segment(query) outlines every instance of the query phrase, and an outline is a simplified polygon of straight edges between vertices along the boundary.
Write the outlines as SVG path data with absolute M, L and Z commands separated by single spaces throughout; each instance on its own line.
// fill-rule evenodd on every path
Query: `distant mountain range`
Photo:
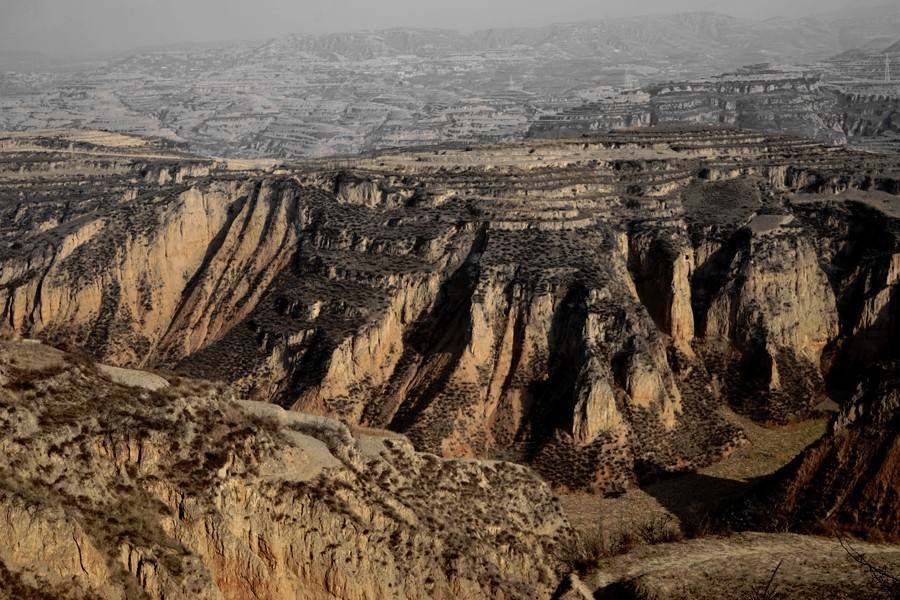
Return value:
M 876 79 L 884 62 L 879 53 L 896 42 L 900 26 L 899 6 L 847 15 L 835 13 L 800 19 L 749 20 L 710 12 L 699 12 L 563 24 L 533 28 L 490 29 L 469 34 L 437 29 L 397 29 L 325 35 L 288 35 L 264 41 L 170 46 L 67 62 L 32 53 L 0 54 L 0 129 L 82 128 L 144 135 L 188 143 L 194 152 L 215 156 L 272 157 L 348 154 L 380 148 L 519 139 L 544 117 L 562 114 L 562 129 L 578 132 L 583 115 L 591 132 L 605 123 L 649 124 L 665 113 L 677 122 L 731 124 L 782 130 L 832 142 L 894 130 L 893 119 L 881 119 L 881 106 L 872 106 L 864 120 L 851 119 L 852 134 L 822 106 L 843 104 L 801 85 L 812 100 L 793 98 L 790 83 L 772 103 L 764 86 L 747 107 L 742 89 L 724 90 L 714 82 L 692 87 L 691 98 L 681 98 L 679 89 L 663 110 L 652 111 L 638 98 L 638 117 L 628 117 L 636 106 L 620 106 L 618 93 L 673 82 L 695 82 L 752 65 L 773 65 L 795 78 L 799 71 L 830 69 L 864 80 Z M 548 127 L 553 135 L 561 127 L 559 118 Z M 610 122 L 608 97 L 613 99 L 614 119 Z M 900 56 L 894 63 L 900 81 Z M 565 113 L 575 110 L 574 121 Z
M 891 81 L 896 82 L 900 81 L 900 39 L 888 47 L 879 48 L 853 49 L 839 54 L 826 61 L 835 69 L 840 72 L 843 77 L 849 79 L 874 80 L 882 80 L 885 76 L 886 69 Z
M 274 53 L 337 60 L 362 60 L 413 55 L 419 57 L 515 49 L 543 57 L 580 57 L 639 60 L 665 60 L 724 64 L 734 66 L 766 60 L 795 62 L 821 59 L 854 48 L 876 48 L 895 38 L 900 28 L 900 6 L 886 6 L 849 12 L 842 11 L 807 17 L 759 21 L 711 12 L 695 12 L 568 23 L 532 28 L 496 28 L 465 34 L 450 30 L 430 29 L 398 29 L 318 35 L 295 34 L 260 42 L 227 42 L 139 49 L 123 53 L 119 57 L 171 51 L 189 52 L 218 47 L 243 46 L 249 59 L 256 55 L 270 56 Z M 84 60 L 77 57 L 53 57 L 34 52 L 0 52 L 0 70 L 20 68 L 45 69 Z
M 515 49 L 541 56 L 674 61 L 737 65 L 770 60 L 794 62 L 821 59 L 851 48 L 868 47 L 879 40 L 895 38 L 900 24 L 900 9 L 863 12 L 856 16 L 824 16 L 799 19 L 770 19 L 762 22 L 710 12 L 698 12 L 559 24 L 536 28 L 489 29 L 466 35 L 447 30 L 413 30 L 407 29 L 322 35 L 291 35 L 277 38 L 259 47 L 257 52 L 294 54 L 327 59 L 361 60 L 409 55 L 427 56 Z

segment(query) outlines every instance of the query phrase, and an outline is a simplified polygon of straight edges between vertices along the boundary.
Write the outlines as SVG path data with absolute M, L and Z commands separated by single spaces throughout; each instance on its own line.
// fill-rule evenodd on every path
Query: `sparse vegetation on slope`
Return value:
M 0 341 L 3 382 L 0 394 L 0 504 L 7 517 L 0 526 L 0 597 L 206 598 L 345 598 L 402 597 L 419 598 L 526 598 L 550 594 L 562 572 L 557 550 L 573 535 L 548 487 L 524 467 L 512 464 L 453 461 L 416 453 L 402 436 L 355 435 L 339 422 L 253 402 L 236 402 L 224 386 L 188 379 L 158 390 L 124 386 L 105 378 L 103 371 L 38 343 Z
M 727 405 L 761 423 L 780 425 L 814 416 L 825 401 L 856 381 L 854 355 L 877 361 L 890 356 L 896 325 L 895 260 L 900 249 L 897 198 L 889 193 L 900 169 L 892 158 L 837 150 L 786 136 L 722 129 L 647 129 L 574 140 L 424 150 L 295 164 L 269 172 L 237 171 L 155 149 L 139 145 L 113 153 L 64 153 L 40 136 L 12 136 L 0 176 L 0 192 L 23 199 L 5 208 L 0 293 L 4 327 L 17 334 L 82 345 L 101 359 L 121 365 L 173 368 L 186 375 L 226 380 L 244 396 L 341 418 L 351 424 L 402 431 L 418 448 L 445 456 L 500 458 L 531 464 L 559 488 L 617 491 L 627 485 L 709 465 L 741 447 L 746 437 L 720 410 Z M 50 169 L 40 181 L 20 177 L 25 166 Z M 65 165 L 56 179 L 50 165 Z

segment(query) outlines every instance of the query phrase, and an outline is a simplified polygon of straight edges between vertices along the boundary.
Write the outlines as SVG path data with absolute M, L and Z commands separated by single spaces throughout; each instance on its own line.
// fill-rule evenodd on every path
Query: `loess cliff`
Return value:
M 638 478 L 691 468 L 717 460 L 742 443 L 742 434 L 723 414 L 730 408 L 771 424 L 806 418 L 827 400 L 851 396 L 860 363 L 896 358 L 900 302 L 900 160 L 839 149 L 781 135 L 709 128 L 635 130 L 572 140 L 422 150 L 254 168 L 185 156 L 133 138 L 58 134 L 8 134 L 0 140 L 0 316 L 6 333 L 75 344 L 112 365 L 169 367 L 185 374 L 227 381 L 244 397 L 406 434 L 417 449 L 449 457 L 495 458 L 531 464 L 557 485 L 610 491 Z
M 223 385 L 103 366 L 31 341 L 1 341 L 0 352 L 0 514 L 0 598 L 209 599 L 255 599 L 522 598 L 549 597 L 562 576 L 559 550 L 573 534 L 549 488 L 528 468 L 509 463 L 450 460 L 415 452 L 407 439 L 389 432 L 353 430 L 332 419 L 287 411 L 270 404 L 237 400 Z

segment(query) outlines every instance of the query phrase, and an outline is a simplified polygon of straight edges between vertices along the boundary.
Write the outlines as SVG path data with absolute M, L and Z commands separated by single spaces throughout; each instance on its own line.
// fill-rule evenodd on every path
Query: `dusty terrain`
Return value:
M 548 598 L 565 569 L 557 555 L 572 533 L 548 487 L 524 467 L 507 463 L 448 460 L 415 452 L 406 438 L 393 434 L 353 433 L 335 420 L 285 411 L 273 405 L 236 400 L 223 386 L 173 377 L 166 388 L 153 389 L 157 375 L 133 371 L 130 385 L 91 363 L 32 341 L 1 341 L 0 350 L 0 494 L 0 597 L 19 600 L 24 598 L 347 599 L 378 598 Z
M 637 600 L 649 598 L 682 599 L 745 598 L 769 597 L 787 600 L 807 600 L 819 598 L 872 600 L 893 598 L 891 584 L 881 585 L 867 567 L 853 560 L 836 539 L 788 534 L 745 533 L 727 537 L 713 537 L 669 544 L 641 546 L 626 554 L 604 560 L 598 570 L 583 578 L 573 577 L 567 591 L 558 596 L 566 600 L 603 599 Z M 844 543 L 853 551 L 865 554 L 867 560 L 877 568 L 896 572 L 900 571 L 900 548 L 896 545 L 878 545 L 854 541 Z
M 651 82 L 635 89 L 611 90 L 602 96 L 573 107 L 565 107 L 539 117 L 528 128 L 530 138 L 548 138 L 598 133 L 621 127 L 689 125 L 718 125 L 775 131 L 876 152 L 900 152 L 900 43 L 893 43 L 889 48 L 850 51 L 812 65 L 788 65 L 769 61 L 709 77 Z M 887 81 L 884 66 L 885 55 L 889 57 Z
M 823 418 L 774 428 L 764 428 L 747 419 L 731 413 L 727 416 L 746 433 L 747 443 L 723 460 L 702 468 L 693 473 L 646 483 L 641 486 L 630 487 L 620 494 L 561 493 L 560 499 L 567 516 L 577 530 L 586 534 L 602 531 L 610 538 L 636 531 L 648 524 L 675 531 L 687 526 L 749 492 L 764 479 L 788 463 L 825 433 L 828 420 Z
M 9 516 L 0 530 L 0 589 L 8 596 L 249 598 L 533 597 L 739 597 L 761 590 L 771 576 L 784 597 L 889 597 L 866 564 L 896 573 L 898 547 L 851 540 L 861 564 L 836 539 L 785 533 L 826 527 L 895 539 L 898 485 L 896 360 L 900 357 L 900 162 L 894 157 L 831 148 L 792 137 L 740 130 L 655 128 L 575 139 L 395 152 L 296 163 L 240 162 L 194 157 L 168 144 L 109 133 L 50 132 L 0 135 L 0 317 L 9 338 L 36 337 L 81 351 L 68 355 L 33 341 L 3 341 L 0 356 L 0 500 Z M 529 464 L 564 496 L 561 504 L 531 469 L 497 459 Z M 583 543 L 599 533 L 604 547 L 584 558 Z M 723 526 L 769 532 L 718 536 Z
M 183 155 L 154 145 L 65 139 L 55 134 L 5 136 L 0 184 L 3 215 L 0 286 L 3 326 L 8 332 L 74 344 L 117 366 L 156 366 L 229 382 L 245 397 L 338 417 L 349 423 L 403 431 L 419 449 L 450 456 L 511 459 L 533 465 L 555 484 L 573 489 L 619 490 L 628 483 L 708 465 L 740 448 L 746 437 L 725 407 L 761 422 L 786 423 L 814 416 L 822 402 L 851 395 L 859 365 L 896 357 L 900 241 L 896 211 L 900 163 L 889 157 L 838 150 L 790 137 L 722 129 L 650 129 L 575 140 L 400 152 L 251 169 Z
M 824 436 L 823 420 L 765 430 L 751 423 L 741 422 L 751 443 L 719 463 L 692 474 L 656 482 L 613 498 L 582 494 L 561 496 L 562 505 L 582 540 L 575 573 L 556 595 L 565 600 L 588 598 L 847 598 L 895 598 L 900 572 L 896 510 L 900 470 L 896 466 L 898 430 L 896 402 L 898 389 L 895 370 L 878 368 L 861 387 L 853 402 L 832 419 Z M 850 529 L 880 543 L 866 543 L 846 535 Z M 734 529 L 762 529 L 770 533 L 734 533 Z M 815 530 L 817 535 L 789 533 Z
M 845 72 L 881 78 L 869 68 L 857 69 L 845 54 L 874 55 L 897 41 L 900 10 L 888 3 L 880 8 L 801 18 L 756 21 L 707 12 L 699 12 L 560 24 L 538 28 L 494 29 L 466 34 L 445 30 L 391 29 L 316 36 L 290 35 L 269 40 L 148 48 L 80 63 L 37 56 L 0 54 L 0 130 L 56 128 L 100 129 L 162 138 L 189 146 L 194 153 L 240 158 L 322 156 L 398 147 L 520 139 L 529 131 L 605 132 L 606 126 L 685 123 L 765 128 L 828 141 L 878 141 L 883 130 L 893 131 L 890 106 L 882 93 L 855 90 L 840 99 L 842 89 L 819 91 L 822 60 L 838 54 L 840 64 L 829 67 L 827 75 Z M 751 80 L 744 86 L 705 78 L 759 63 L 774 65 L 782 81 L 767 86 Z M 668 87 L 651 106 L 627 92 L 654 90 Z M 898 150 L 890 137 L 882 148 Z
M 783 527 L 795 527 L 824 520 L 842 524 L 849 529 L 900 540 L 900 517 L 896 508 L 900 503 L 900 376 L 900 363 L 895 361 L 874 365 L 869 371 L 851 401 L 847 402 L 832 422 L 826 434 L 744 501 L 748 506 L 746 511 L 755 523 L 770 523 Z

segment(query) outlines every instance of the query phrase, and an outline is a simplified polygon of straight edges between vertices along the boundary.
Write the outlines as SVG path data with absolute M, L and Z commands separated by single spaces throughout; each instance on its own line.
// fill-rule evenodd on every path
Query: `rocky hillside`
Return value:
M 843 408 L 824 437 L 804 452 L 746 501 L 753 523 L 767 527 L 793 527 L 829 522 L 866 534 L 885 535 L 900 540 L 900 518 L 896 509 L 900 504 L 900 402 L 900 364 L 894 362 L 875 366 L 852 399 Z
M 796 73 L 763 71 L 721 75 L 704 80 L 674 82 L 648 86 L 639 91 L 610 97 L 543 117 L 530 128 L 529 137 L 539 138 L 580 135 L 589 132 L 603 132 L 616 128 L 643 125 L 723 125 L 777 131 L 810 138 L 833 144 L 847 143 L 847 134 L 838 127 L 841 116 L 835 93 L 825 88 L 818 78 Z
M 547 486 L 525 467 L 507 463 L 449 460 L 415 452 L 406 438 L 388 433 L 352 431 L 334 420 L 281 410 L 278 406 L 236 400 L 224 387 L 205 382 L 104 367 L 36 343 L 0 341 L 0 456 L 0 598 L 208 599 L 521 598 L 549 597 L 561 577 L 560 550 L 572 534 Z
M 531 125 L 527 137 L 538 139 L 580 135 L 586 133 L 605 132 L 616 128 L 653 125 L 660 126 L 689 126 L 721 125 L 782 132 L 818 140 L 828 144 L 843 145 L 884 152 L 900 152 L 900 132 L 897 118 L 900 102 L 896 86 L 830 84 L 822 73 L 779 72 L 765 69 L 760 71 L 751 70 L 704 79 L 645 86 L 640 90 L 610 96 L 544 116 Z
M 900 86 L 895 85 L 886 89 L 882 86 L 849 86 L 838 94 L 837 100 L 840 116 L 840 128 L 847 134 L 849 142 L 856 147 L 877 152 L 900 152 Z
M 810 415 L 825 399 L 853 391 L 859 362 L 897 358 L 900 163 L 891 158 L 830 148 L 785 136 L 723 129 L 648 130 L 572 140 L 436 149 L 259 168 L 190 158 L 133 138 L 76 134 L 4 135 L 0 179 L 0 310 L 5 331 L 75 344 L 108 362 L 124 366 L 165 366 L 193 375 L 229 381 L 245 397 L 402 432 L 419 448 L 444 455 L 511 459 L 533 465 L 556 484 L 610 490 L 648 474 L 687 469 L 715 460 L 741 444 L 742 434 L 720 414 L 727 405 L 764 422 L 784 422 Z
M 157 136 L 184 143 L 196 154 L 247 158 L 329 156 L 429 144 L 493 142 L 521 138 L 540 116 L 575 108 L 611 92 L 670 81 L 692 81 L 757 63 L 810 64 L 853 48 L 876 48 L 896 42 L 900 13 L 894 5 L 874 9 L 760 21 L 707 12 L 650 15 L 526 28 L 489 29 L 465 35 L 449 30 L 390 29 L 321 35 L 291 35 L 260 41 L 205 43 L 147 48 L 85 62 L 74 56 L 56 59 L 36 53 L 0 53 L 0 130 L 32 130 L 46 128 L 100 129 L 136 135 Z M 704 124 L 755 127 L 755 120 L 793 134 L 829 133 L 807 101 L 810 95 L 799 89 L 794 104 L 783 89 L 773 93 L 771 105 L 761 101 L 746 121 L 704 120 Z M 727 117 L 743 111 L 702 104 L 700 112 Z M 802 131 L 784 128 L 806 124 Z

